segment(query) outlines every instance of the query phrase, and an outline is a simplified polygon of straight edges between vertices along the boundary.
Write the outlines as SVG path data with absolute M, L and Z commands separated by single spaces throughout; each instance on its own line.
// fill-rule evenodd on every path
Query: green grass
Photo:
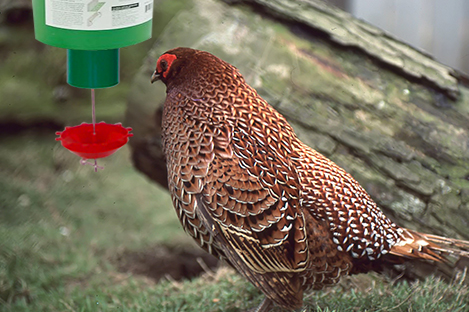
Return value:
M 78 158 L 64 149 L 54 139 L 53 135 L 26 134 L 0 140 L 0 311 L 7 311 L 236 311 L 242 311 L 258 304 L 263 298 L 255 288 L 230 269 L 223 268 L 215 272 L 209 272 L 190 281 L 177 282 L 170 279 L 164 279 L 157 283 L 147 277 L 121 271 L 115 260 L 117 256 L 130 251 L 138 252 L 148 250 L 161 243 L 182 245 L 190 243 L 180 226 L 166 193 L 133 170 L 129 160 L 129 151 L 124 148 L 114 155 L 98 162 L 106 168 L 96 173 L 88 166 L 80 166 Z M 345 279 L 336 287 L 313 293 L 305 297 L 307 311 L 469 311 L 469 290 L 464 284 L 456 282 L 450 285 L 432 278 L 424 282 L 391 284 L 372 274 Z
M 48 310 L 56 306 L 58 312 L 64 308 L 54 299 L 65 298 L 73 285 L 87 285 L 95 280 L 108 280 L 109 276 L 117 272 L 111 261 L 124 250 L 141 250 L 160 243 L 186 241 L 186 237 L 181 229 L 167 193 L 149 182 L 132 168 L 127 149 L 122 149 L 114 155 L 98 162 L 106 168 L 96 174 L 91 167 L 79 165 L 79 158 L 61 147 L 52 134 L 44 137 L 28 135 L 0 140 L 0 304 L 8 303 L 5 307 L 15 312 L 18 305 L 29 311 Z M 31 305 L 24 305 L 29 300 Z

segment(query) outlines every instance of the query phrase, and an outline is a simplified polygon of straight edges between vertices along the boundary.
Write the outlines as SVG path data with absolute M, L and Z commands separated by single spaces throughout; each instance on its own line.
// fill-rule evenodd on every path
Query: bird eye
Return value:
M 168 68 L 168 62 L 164 59 L 163 58 L 160 62 L 160 68 L 162 72 L 166 72 L 166 71 Z

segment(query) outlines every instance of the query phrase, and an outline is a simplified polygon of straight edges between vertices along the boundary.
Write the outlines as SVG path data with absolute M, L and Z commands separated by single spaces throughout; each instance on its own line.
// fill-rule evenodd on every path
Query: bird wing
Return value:
M 228 259 L 229 263 L 241 274 L 243 275 L 269 298 L 281 306 L 301 308 L 303 295 L 302 284 L 298 275 L 290 268 L 285 267 L 291 262 L 286 257 L 279 255 L 277 250 L 273 249 L 273 247 L 265 248 L 259 245 L 259 241 L 243 234 L 226 228 L 213 218 L 202 194 L 196 195 L 198 220 L 208 229 L 217 253 Z
M 210 165 L 210 170 L 198 208 L 204 210 L 201 219 L 212 219 L 216 222 L 207 226 L 217 230 L 225 242 L 218 244 L 234 250 L 236 255 L 255 272 L 288 272 L 304 270 L 307 263 L 308 253 L 304 216 L 299 208 L 299 200 L 298 177 L 286 158 L 280 156 L 273 144 L 263 147 L 264 142 L 240 130 L 228 129 L 224 132 L 229 136 L 214 136 L 214 147 L 215 155 Z M 227 256 L 233 253 L 224 251 Z

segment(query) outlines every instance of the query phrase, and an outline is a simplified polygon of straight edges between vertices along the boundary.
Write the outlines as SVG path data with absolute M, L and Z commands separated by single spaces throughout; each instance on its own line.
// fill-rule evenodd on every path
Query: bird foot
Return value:
M 272 301 L 266 297 L 265 297 L 263 301 L 262 301 L 258 307 L 247 310 L 246 312 L 269 312 L 272 307 Z

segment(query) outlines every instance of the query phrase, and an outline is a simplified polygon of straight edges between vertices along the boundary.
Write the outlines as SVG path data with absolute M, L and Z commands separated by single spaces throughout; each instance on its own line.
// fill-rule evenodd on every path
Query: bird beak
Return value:
M 160 74 L 155 70 L 156 71 L 152 74 L 151 79 L 151 83 L 155 83 L 153 82 L 160 80 Z

